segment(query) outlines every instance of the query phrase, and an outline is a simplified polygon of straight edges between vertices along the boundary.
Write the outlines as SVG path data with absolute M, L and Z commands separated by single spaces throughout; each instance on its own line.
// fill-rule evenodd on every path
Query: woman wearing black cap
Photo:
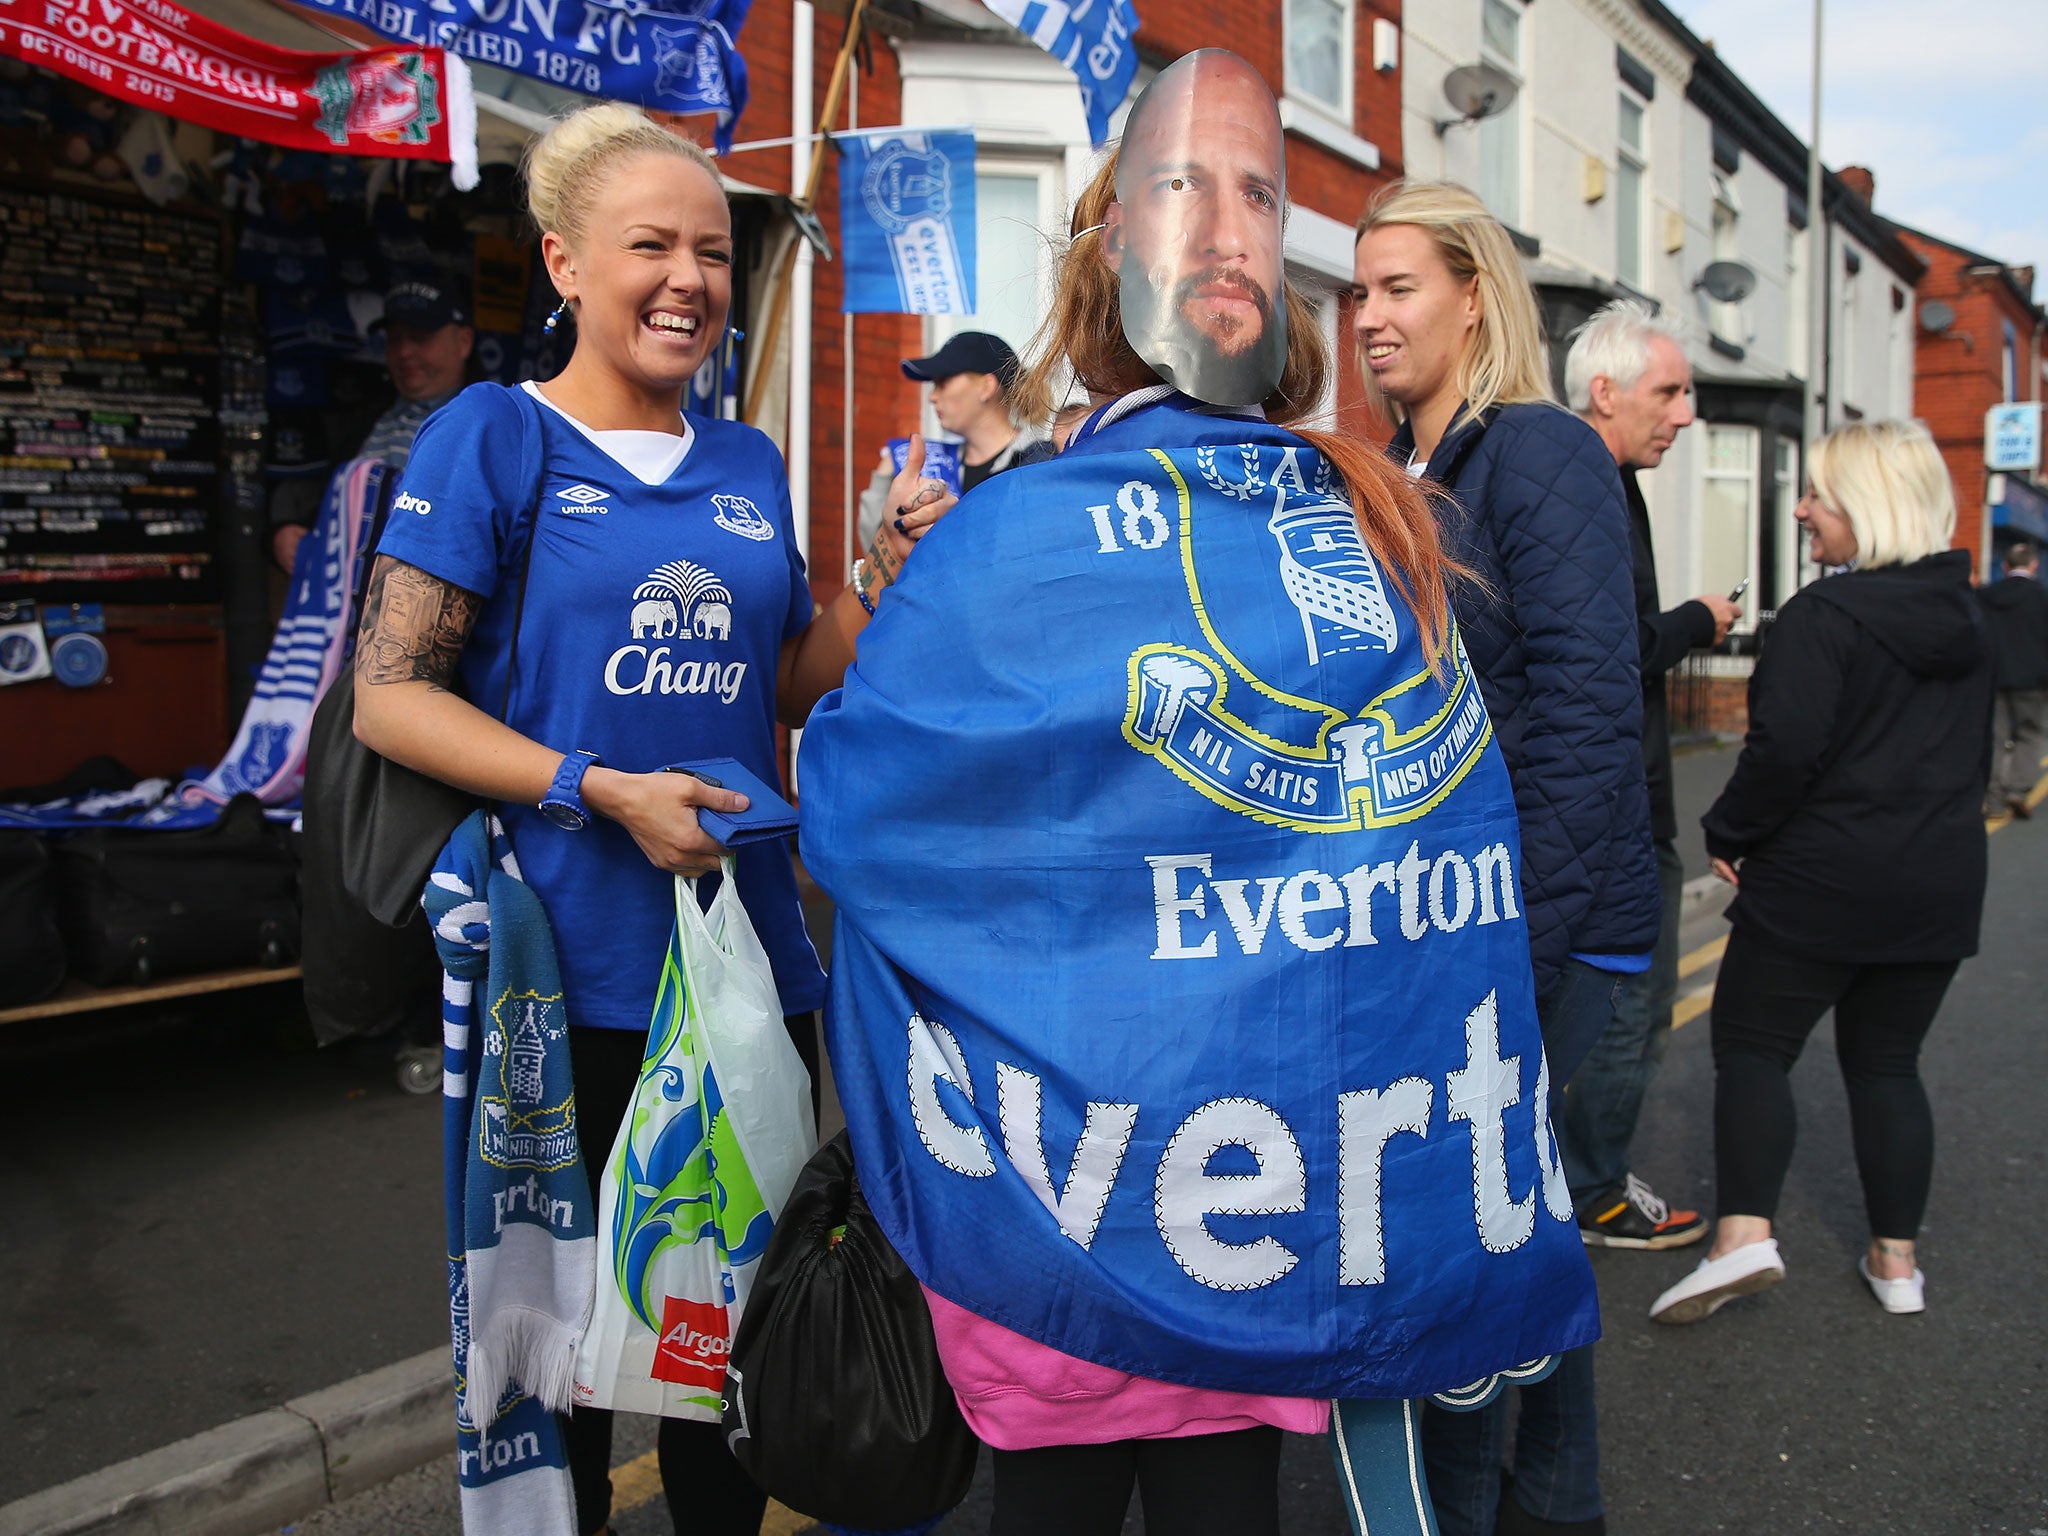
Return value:
M 967 331 L 955 334 L 933 356 L 902 360 L 900 367 L 907 378 L 932 384 L 930 403 L 942 431 L 961 439 L 961 493 L 966 494 L 995 473 L 1051 456 L 1050 445 L 1031 430 L 1020 430 L 1010 416 L 1009 393 L 1020 371 L 1016 354 L 1006 342 L 989 332 Z M 861 499 L 859 531 L 863 547 L 871 540 L 883 514 L 887 491 L 896 471 L 885 448 L 880 467 Z

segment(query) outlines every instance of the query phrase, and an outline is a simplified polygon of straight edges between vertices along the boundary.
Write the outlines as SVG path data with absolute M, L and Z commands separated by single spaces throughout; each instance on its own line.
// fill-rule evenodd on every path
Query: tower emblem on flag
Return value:
M 381 54 L 340 62 L 318 71 L 313 86 L 322 111 L 315 126 L 337 149 L 346 146 L 352 137 L 395 145 L 417 145 L 429 142 L 432 129 L 442 121 L 438 83 L 419 52 L 393 57 Z
M 900 234 L 922 219 L 945 220 L 951 209 L 951 168 L 947 156 L 936 148 L 893 139 L 876 150 L 861 179 L 861 194 L 875 222 L 891 234 Z
M 1261 822 L 1305 832 L 1341 832 L 1406 823 L 1442 802 L 1478 761 L 1492 733 L 1483 698 L 1454 631 L 1438 672 L 1387 673 L 1371 657 L 1394 657 L 1403 639 L 1384 575 L 1364 540 L 1351 506 L 1329 486 L 1326 465 L 1302 463 L 1300 448 L 1247 446 L 1196 451 L 1193 484 L 1171 455 L 1154 450 L 1166 481 L 1132 484 L 1156 506 L 1178 501 L 1178 545 L 1200 644 L 1163 642 L 1142 646 L 1129 657 L 1124 739 L 1212 802 Z M 1240 633 L 1235 647 L 1216 629 L 1220 614 L 1271 609 L 1281 595 L 1299 613 L 1309 666 L 1332 673 L 1303 694 L 1287 691 L 1276 679 L 1291 669 L 1267 639 L 1260 662 L 1256 634 Z M 1240 542 L 1251 531 L 1210 544 L 1203 528 L 1244 529 L 1246 504 L 1271 497 L 1266 529 L 1278 543 L 1278 592 L 1259 597 L 1244 587 L 1253 570 L 1273 571 Z M 1215 497 L 1201 522 L 1193 515 L 1196 485 Z M 1236 601 L 1218 600 L 1233 587 Z
M 1335 500 L 1302 502 L 1291 506 L 1278 496 L 1268 526 L 1281 548 L 1280 573 L 1285 590 L 1301 615 L 1309 662 L 1318 665 L 1324 655 L 1359 649 L 1379 649 L 1391 653 L 1398 643 L 1398 630 L 1377 563 L 1366 548 L 1352 506 Z

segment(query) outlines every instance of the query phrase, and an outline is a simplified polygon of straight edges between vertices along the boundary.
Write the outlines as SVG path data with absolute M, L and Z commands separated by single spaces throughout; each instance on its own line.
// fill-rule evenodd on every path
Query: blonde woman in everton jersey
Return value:
M 545 385 L 471 387 L 424 424 L 373 568 L 357 657 L 356 734 L 384 756 L 497 803 L 518 858 L 553 927 L 565 987 L 580 1121 L 608 1139 L 635 1084 L 672 916 L 672 877 L 715 871 L 724 850 L 697 825 L 698 809 L 744 810 L 746 799 L 663 766 L 727 755 L 773 783 L 776 723 L 796 726 L 844 674 L 872 606 L 950 497 L 917 504 L 921 447 L 892 491 L 892 506 L 912 508 L 879 535 L 862 582 L 817 611 L 798 550 L 783 462 L 771 441 L 752 427 L 684 413 L 683 390 L 725 333 L 732 293 L 732 221 L 717 173 L 703 151 L 629 107 L 603 104 L 565 118 L 535 147 L 528 165 L 529 201 L 551 277 L 578 330 L 570 364 Z M 738 852 L 739 890 L 766 949 L 799 1052 L 813 1068 L 824 977 L 805 931 L 787 845 L 774 840 Z M 717 1424 L 663 1419 L 659 1459 L 674 1511 L 693 1533 L 754 1533 L 766 1503 L 725 1449 Z M 580 1532 L 608 1530 L 610 1414 L 578 1408 L 566 1433 Z M 523 447 L 536 423 L 542 438 L 537 488 Z

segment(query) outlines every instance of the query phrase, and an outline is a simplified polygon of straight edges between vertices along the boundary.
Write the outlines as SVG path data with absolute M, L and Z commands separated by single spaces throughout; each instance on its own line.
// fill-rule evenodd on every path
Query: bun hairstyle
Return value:
M 644 154 L 668 155 L 699 167 L 717 183 L 720 175 L 710 156 L 698 144 L 662 126 L 637 107 L 609 102 L 586 107 L 556 121 L 545 135 L 529 147 L 524 166 L 530 216 L 540 231 L 557 233 L 572 245 L 579 244 L 585 232 L 585 218 L 593 193 L 612 169 L 627 159 Z

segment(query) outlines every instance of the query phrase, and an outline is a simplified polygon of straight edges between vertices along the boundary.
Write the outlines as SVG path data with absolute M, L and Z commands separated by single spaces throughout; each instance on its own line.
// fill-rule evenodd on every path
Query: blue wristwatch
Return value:
M 584 776 L 589 767 L 601 765 L 597 754 L 579 749 L 564 756 L 548 791 L 537 807 L 554 825 L 570 831 L 580 831 L 589 825 L 591 816 L 581 796 L 580 787 Z

